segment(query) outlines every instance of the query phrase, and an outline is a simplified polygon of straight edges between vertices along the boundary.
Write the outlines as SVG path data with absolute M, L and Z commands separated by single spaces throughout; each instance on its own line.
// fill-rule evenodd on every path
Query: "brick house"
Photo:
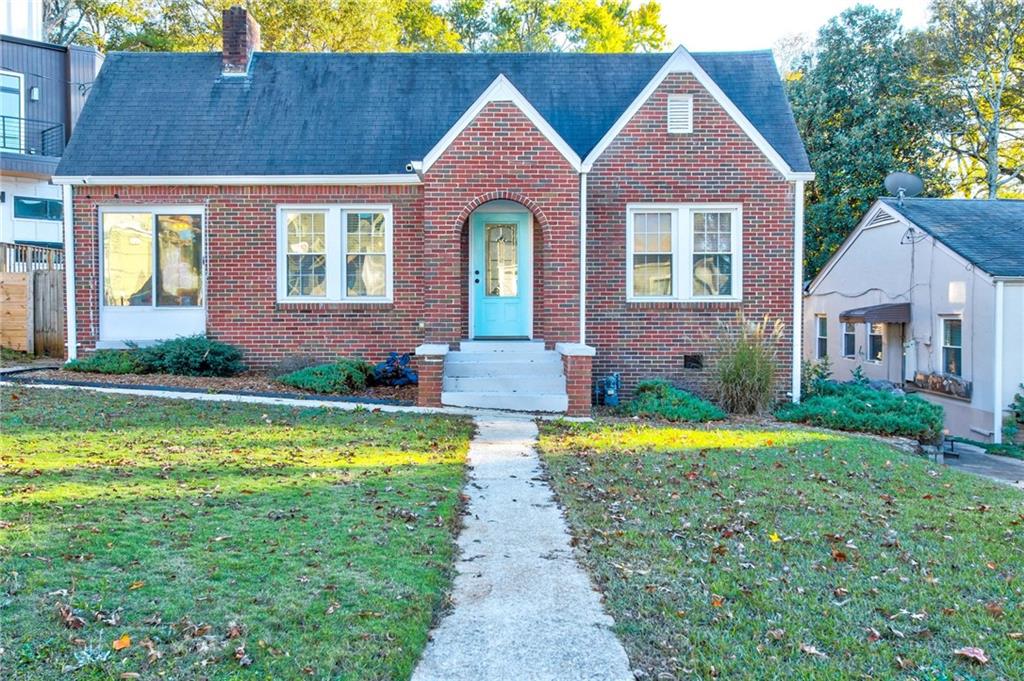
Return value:
M 786 320 L 780 393 L 797 382 L 800 277 L 803 183 L 813 178 L 770 52 L 650 54 L 292 54 L 259 52 L 259 26 L 240 8 L 225 11 L 223 54 L 110 54 L 57 173 L 73 211 L 65 211 L 73 268 L 69 268 L 69 355 L 182 334 L 205 333 L 244 348 L 248 364 L 261 368 L 292 354 L 380 358 L 392 350 L 417 352 L 421 403 L 486 406 L 586 413 L 590 407 L 592 377 L 620 371 L 627 392 L 638 379 L 660 375 L 705 390 L 720 328 L 738 313 Z

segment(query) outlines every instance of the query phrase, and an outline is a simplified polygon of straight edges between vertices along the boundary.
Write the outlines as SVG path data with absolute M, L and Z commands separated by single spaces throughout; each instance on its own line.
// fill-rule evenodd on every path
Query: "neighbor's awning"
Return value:
M 851 309 L 840 314 L 840 321 L 846 323 L 905 323 L 911 321 L 911 308 L 910 303 L 900 303 L 896 304 L 884 304 Z

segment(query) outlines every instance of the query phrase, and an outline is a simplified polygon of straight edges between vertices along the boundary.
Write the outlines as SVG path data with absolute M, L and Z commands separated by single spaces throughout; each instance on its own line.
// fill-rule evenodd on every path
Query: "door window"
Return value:
M 514 223 L 487 223 L 485 227 L 485 294 L 489 297 L 516 297 L 518 293 L 518 268 L 519 270 L 517 239 L 518 226 Z

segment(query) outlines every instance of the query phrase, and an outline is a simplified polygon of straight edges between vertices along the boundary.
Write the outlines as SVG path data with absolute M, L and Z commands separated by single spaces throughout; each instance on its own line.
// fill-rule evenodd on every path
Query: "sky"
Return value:
M 668 48 L 681 44 L 691 51 L 723 51 L 773 48 L 780 39 L 797 34 L 807 34 L 813 38 L 819 29 L 828 19 L 857 4 L 856 0 L 661 0 L 662 16 L 667 28 Z M 864 0 L 864 4 L 870 4 L 883 9 L 902 9 L 903 23 L 906 30 L 926 25 L 928 0 Z

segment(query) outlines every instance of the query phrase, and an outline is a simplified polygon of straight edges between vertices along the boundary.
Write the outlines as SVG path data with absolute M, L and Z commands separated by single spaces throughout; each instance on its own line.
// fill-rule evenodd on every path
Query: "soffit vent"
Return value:
M 667 114 L 668 122 L 668 132 L 678 134 L 687 133 L 691 133 L 693 129 L 693 99 L 692 95 L 671 95 L 668 99 L 668 110 Z

